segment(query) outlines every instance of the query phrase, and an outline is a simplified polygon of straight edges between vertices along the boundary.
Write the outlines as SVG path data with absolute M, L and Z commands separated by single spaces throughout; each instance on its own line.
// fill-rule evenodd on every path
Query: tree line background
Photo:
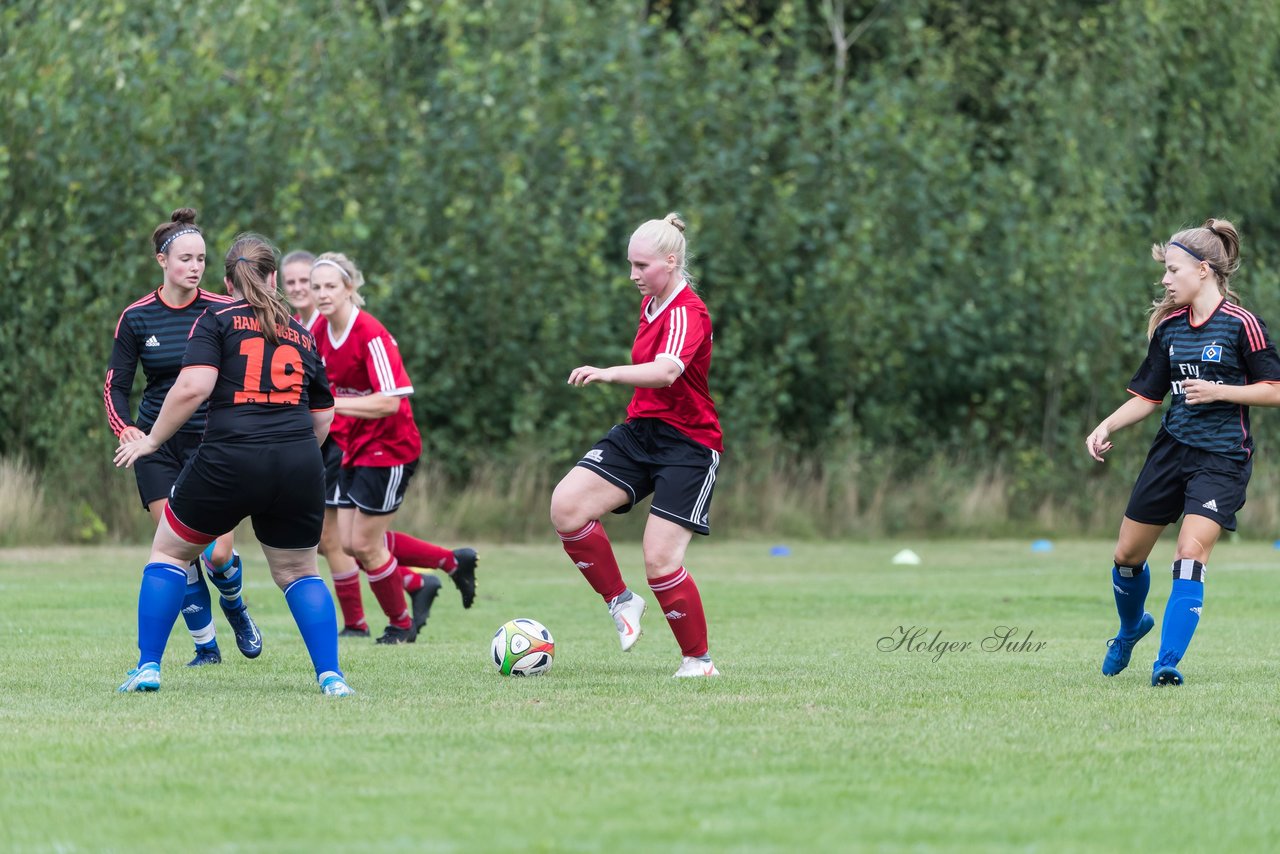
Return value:
M 416 392 L 413 399 L 437 491 L 520 471 L 542 490 L 623 413 L 629 390 L 566 387 L 573 366 L 626 362 L 639 305 L 625 268 L 625 240 L 639 222 L 679 209 L 688 222 L 692 269 L 716 327 L 712 382 L 726 431 L 723 509 L 739 532 L 762 530 L 751 501 L 802 503 L 820 520 L 800 533 L 857 534 L 869 528 L 946 531 L 986 501 L 1014 528 L 1113 526 L 1156 419 L 1122 435 L 1110 465 L 1092 463 L 1082 439 L 1118 403 L 1145 350 L 1145 316 L 1161 273 L 1148 246 L 1211 215 L 1232 218 L 1243 233 L 1243 267 L 1236 286 L 1246 306 L 1279 324 L 1280 7 L 1269 0 L 1222 2 L 955 0 L 594 0 L 440 0 L 42 3 L 18 0 L 0 8 L 0 275 L 7 307 L 0 315 L 0 457 L 34 470 L 45 497 L 84 538 L 112 536 L 139 518 L 131 478 L 114 471 L 101 391 L 114 325 L 123 307 L 161 282 L 148 235 L 177 206 L 197 207 L 210 251 L 205 287 L 220 289 L 222 254 L 234 233 L 257 229 L 287 250 L 346 251 L 366 273 L 368 308 L 396 334 Z M 1280 417 L 1254 413 L 1261 459 L 1247 511 L 1268 535 L 1280 516 L 1269 468 L 1280 470 Z

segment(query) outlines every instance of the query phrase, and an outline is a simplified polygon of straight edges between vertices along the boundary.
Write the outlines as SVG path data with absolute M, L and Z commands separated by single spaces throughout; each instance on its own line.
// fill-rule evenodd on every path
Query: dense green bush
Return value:
M 1009 472 L 1026 514 L 1047 497 L 1078 495 L 1079 478 L 1109 476 L 1082 453 L 1082 437 L 1115 405 L 1144 350 L 1145 310 L 1159 274 L 1147 246 L 1211 214 L 1235 219 L 1246 240 L 1240 291 L 1262 317 L 1280 318 L 1277 211 L 1280 9 L 1267 0 L 1231 4 L 996 0 L 727 2 L 321 2 L 14 3 L 0 8 L 0 276 L 10 307 L 0 318 L 0 457 L 25 457 L 45 472 L 50 491 L 99 503 L 112 466 L 100 392 L 113 326 L 121 308 L 159 282 L 147 237 L 175 206 L 199 207 L 211 248 L 207 286 L 218 287 L 220 253 L 236 231 L 258 229 L 288 248 L 347 251 L 366 271 L 370 307 L 397 335 L 417 389 L 414 402 L 431 458 L 460 478 L 482 463 L 536 460 L 558 470 L 623 412 L 625 389 L 567 389 L 570 368 L 626 360 L 638 303 L 625 275 L 625 238 L 640 221 L 678 208 L 688 219 L 694 270 L 717 325 L 714 381 L 730 446 L 726 477 L 749 475 L 748 448 L 818 465 L 890 458 L 902 472 L 943 456 Z M 1147 442 L 1137 431 L 1117 451 L 1122 460 L 1141 455 Z M 1265 447 L 1280 433 L 1266 412 L 1255 419 Z

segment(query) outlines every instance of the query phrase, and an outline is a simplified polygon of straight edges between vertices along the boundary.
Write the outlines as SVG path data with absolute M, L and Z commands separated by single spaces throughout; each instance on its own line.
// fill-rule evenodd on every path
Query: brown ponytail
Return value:
M 1239 268 L 1240 237 L 1234 225 L 1229 220 L 1210 218 L 1201 227 L 1185 229 L 1175 233 L 1166 244 L 1153 244 L 1151 248 L 1152 257 L 1161 264 L 1165 262 L 1167 248 L 1176 243 L 1203 263 L 1207 263 L 1215 276 L 1219 291 L 1229 302 L 1239 304 L 1239 299 L 1230 286 L 1230 280 Z M 1171 296 L 1167 294 L 1152 302 L 1148 330 L 1148 340 L 1152 337 L 1156 328 L 1176 307 Z
M 281 296 L 270 281 L 270 275 L 277 270 L 275 248 L 267 239 L 257 234 L 247 233 L 238 236 L 233 242 L 225 257 L 225 276 L 231 283 L 237 294 L 243 298 L 253 307 L 263 335 L 273 344 L 278 344 L 277 326 L 287 326 L 290 316 Z

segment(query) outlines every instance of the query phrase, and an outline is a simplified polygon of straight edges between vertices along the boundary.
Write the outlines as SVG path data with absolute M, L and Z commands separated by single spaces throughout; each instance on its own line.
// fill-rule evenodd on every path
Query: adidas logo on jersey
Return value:
M 1189 610 L 1194 613 L 1198 616 L 1200 616 L 1202 612 L 1202 607 L 1191 607 Z
M 201 605 L 194 603 L 183 608 L 181 613 L 188 614 L 199 614 L 203 609 Z
M 1202 505 L 1203 508 L 1218 512 L 1218 508 L 1214 499 L 1211 499 L 1203 504 Z
M 159 347 L 160 343 L 155 335 L 151 335 L 144 343 L 144 347 L 151 348 Z
M 683 618 L 687 615 L 673 608 L 672 610 L 665 612 L 664 616 L 669 620 L 674 620 Z
M 591 562 L 580 561 L 575 562 L 575 566 L 581 570 L 589 569 L 595 564 Z

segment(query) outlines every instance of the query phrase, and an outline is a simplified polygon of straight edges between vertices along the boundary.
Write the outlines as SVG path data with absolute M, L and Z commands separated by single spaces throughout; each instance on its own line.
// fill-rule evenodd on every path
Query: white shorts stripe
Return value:
M 404 474 L 404 465 L 398 465 L 388 468 L 388 483 L 380 510 L 385 511 L 390 511 L 396 507 L 396 498 L 398 490 Z
M 716 477 L 720 454 L 714 450 L 710 450 L 712 460 L 689 521 L 701 525 Z

